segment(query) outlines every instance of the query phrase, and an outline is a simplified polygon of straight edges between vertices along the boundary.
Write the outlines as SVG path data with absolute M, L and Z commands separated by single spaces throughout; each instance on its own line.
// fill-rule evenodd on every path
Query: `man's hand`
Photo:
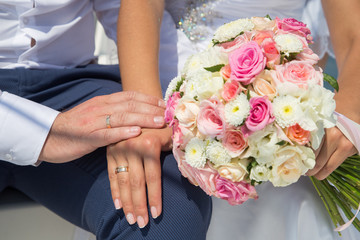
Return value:
M 137 136 L 142 132 L 140 127 L 153 128 L 160 128 L 164 126 L 164 112 L 165 106 L 164 101 L 158 98 L 139 93 L 131 92 L 121 92 L 113 94 L 95 97 L 79 105 L 68 111 L 59 114 L 55 120 L 40 154 L 39 160 L 56 163 L 67 162 L 81 157 L 95 150 L 100 147 L 104 146 Z
M 161 168 L 160 155 L 161 151 L 167 151 L 171 149 L 171 133 L 173 131 L 169 128 L 161 129 L 144 129 L 140 136 L 130 139 L 108 146 L 107 151 L 108 171 L 112 195 L 115 206 L 118 210 L 122 207 L 129 224 L 133 224 L 137 222 L 139 227 L 142 228 L 149 222 L 147 203 L 147 199 L 150 206 L 150 210 L 153 218 L 158 217 L 161 213 L 162 209 L 161 194 Z M 115 169 L 120 166 L 124 166 L 128 167 L 128 172 L 123 172 L 115 173 Z

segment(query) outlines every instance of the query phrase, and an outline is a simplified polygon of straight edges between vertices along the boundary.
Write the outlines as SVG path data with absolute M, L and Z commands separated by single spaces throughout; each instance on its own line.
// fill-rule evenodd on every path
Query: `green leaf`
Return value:
M 336 79 L 333 77 L 325 73 L 323 73 L 324 79 L 324 81 L 328 82 L 338 93 L 339 90 L 339 86 Z
M 286 144 L 287 142 L 283 140 L 275 144 L 281 146 L 282 146 Z
M 249 101 L 251 97 L 250 94 L 250 90 L 248 88 L 247 93 L 247 100 Z
M 181 86 L 183 83 L 185 79 L 185 78 L 182 77 L 180 81 L 178 81 L 175 89 L 175 92 L 178 92 L 179 91 Z
M 204 69 L 210 72 L 219 72 L 221 68 L 225 66 L 225 64 L 221 64 L 217 65 L 209 67 L 204 67 Z
M 266 18 L 268 18 L 269 20 L 273 20 L 272 19 L 268 13 L 265 17 Z

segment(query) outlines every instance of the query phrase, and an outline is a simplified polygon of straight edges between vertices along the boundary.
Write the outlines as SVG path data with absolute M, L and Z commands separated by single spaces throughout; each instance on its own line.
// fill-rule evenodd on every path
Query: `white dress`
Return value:
M 327 26 L 321 8 L 320 1 L 316 0 L 227 0 L 183 0 L 167 0 L 166 6 L 167 10 L 164 15 L 161 35 L 160 58 L 160 75 L 164 92 L 170 80 L 177 75 L 188 56 L 207 47 L 216 28 L 225 23 L 239 18 L 257 16 L 264 16 L 268 14 L 273 18 L 278 17 L 292 17 L 305 22 L 311 28 L 313 37 L 316 42 L 315 51 L 322 57 L 326 51 L 331 55 Z M 225 240 L 229 239 L 264 240 L 331 240 L 335 239 L 352 240 L 360 239 L 360 233 L 352 226 L 342 232 L 342 239 L 334 230 L 327 212 L 308 177 L 302 177 L 296 184 L 283 188 L 275 188 L 270 184 L 265 183 L 257 187 L 259 200 L 250 200 L 240 206 L 231 206 L 224 200 L 213 198 L 213 214 L 207 240 L 213 240 L 218 239 Z

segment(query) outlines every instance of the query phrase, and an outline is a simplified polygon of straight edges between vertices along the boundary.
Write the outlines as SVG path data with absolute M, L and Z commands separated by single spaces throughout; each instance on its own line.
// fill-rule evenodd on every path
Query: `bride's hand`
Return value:
M 122 207 L 127 220 L 131 224 L 137 223 L 140 228 L 146 226 L 149 221 L 147 203 L 147 196 L 152 217 L 155 218 L 159 216 L 162 210 L 161 193 L 161 168 L 160 155 L 161 151 L 166 151 L 170 150 L 171 142 L 171 128 L 164 128 L 162 129 L 144 129 L 140 136 L 130 139 L 108 146 L 107 151 L 108 171 L 112 196 L 116 208 L 119 209 Z M 115 169 L 120 166 L 128 166 L 128 172 L 123 172 L 115 173 Z
M 325 129 L 325 135 L 321 145 L 317 151 L 315 151 L 316 159 L 316 163 L 315 167 L 307 172 L 307 176 L 313 176 L 319 180 L 323 180 L 345 161 L 347 157 L 354 155 L 357 151 L 353 144 L 349 141 L 337 127 L 332 127 L 334 128 Z

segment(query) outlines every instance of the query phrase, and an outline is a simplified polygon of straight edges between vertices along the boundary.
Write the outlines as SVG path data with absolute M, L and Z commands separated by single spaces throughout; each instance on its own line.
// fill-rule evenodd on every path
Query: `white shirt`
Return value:
M 95 21 L 94 12 L 104 27 L 106 33 L 111 39 L 116 40 L 116 25 L 120 0 L 59 0 L 55 1 L 45 0 L 0 0 L 0 68 L 7 69 L 20 67 L 42 69 L 52 69 L 71 68 L 89 63 L 94 57 L 94 43 Z M 49 131 L 58 112 L 49 108 L 6 92 L 0 92 L 0 159 L 20 165 L 30 165 L 36 163 Z M 32 40 L 36 45 L 31 46 Z

